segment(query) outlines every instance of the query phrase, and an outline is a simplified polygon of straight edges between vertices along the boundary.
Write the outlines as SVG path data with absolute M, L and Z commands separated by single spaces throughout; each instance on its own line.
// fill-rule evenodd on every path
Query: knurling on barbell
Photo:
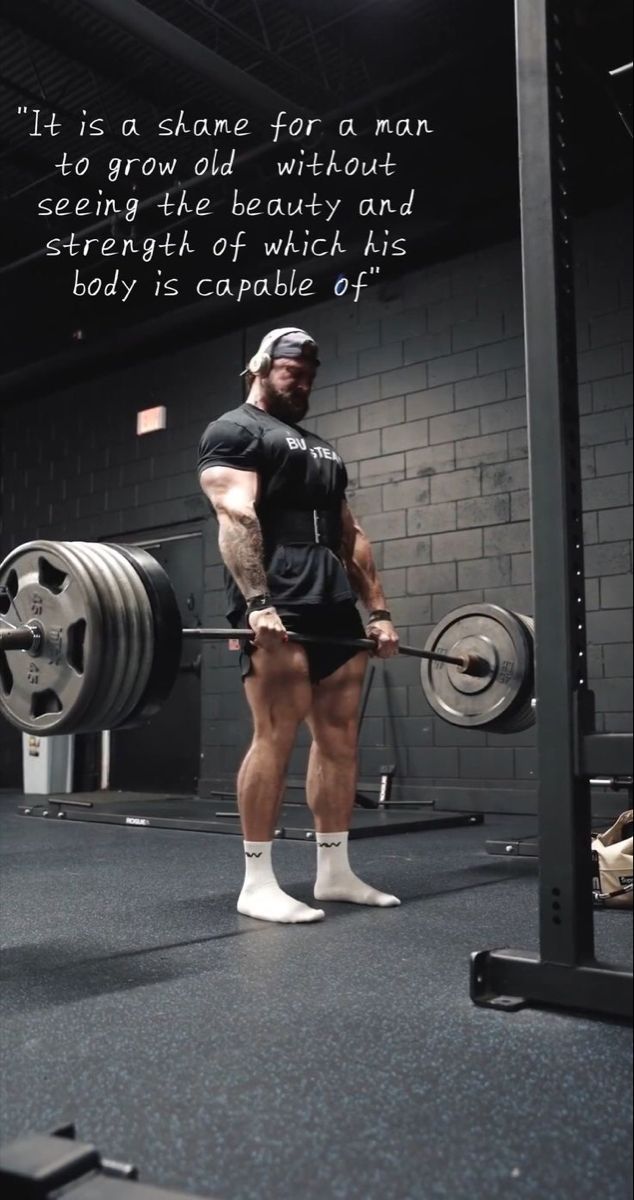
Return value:
M 146 723 L 160 708 L 174 686 L 179 667 L 183 638 L 203 640 L 248 640 L 255 636 L 251 629 L 182 629 L 177 602 L 168 576 L 152 555 L 137 547 L 96 543 L 39 541 L 16 548 L 0 565 L 0 712 L 18 729 L 36 736 L 132 727 Z M 421 686 L 433 712 L 450 724 L 491 729 L 497 732 L 516 732 L 534 722 L 533 686 L 534 682 L 533 621 L 495 605 L 483 604 L 450 612 L 432 631 L 424 649 L 401 644 L 399 654 L 421 659 Z M 301 643 L 334 644 L 372 651 L 377 647 L 372 638 L 343 638 L 289 633 L 289 640 Z

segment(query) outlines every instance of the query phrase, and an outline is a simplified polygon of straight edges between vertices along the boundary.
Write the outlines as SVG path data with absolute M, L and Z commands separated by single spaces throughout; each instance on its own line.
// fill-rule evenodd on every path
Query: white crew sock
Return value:
M 318 921 L 324 918 L 325 914 L 322 910 L 312 908 L 294 899 L 280 888 L 274 873 L 272 862 L 272 842 L 252 842 L 244 841 L 245 859 L 245 879 L 237 906 L 239 913 L 257 919 L 281 923 L 305 923 Z
M 335 833 L 316 834 L 317 852 L 317 878 L 314 891 L 315 899 L 323 901 L 339 901 L 383 907 L 399 906 L 401 902 L 397 897 L 379 891 L 364 883 L 351 869 L 348 856 L 348 831 Z

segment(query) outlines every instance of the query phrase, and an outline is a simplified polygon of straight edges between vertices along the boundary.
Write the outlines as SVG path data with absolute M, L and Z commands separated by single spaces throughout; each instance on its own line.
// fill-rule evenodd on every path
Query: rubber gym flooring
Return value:
M 484 839 L 526 832 L 527 818 L 488 818 L 486 825 L 353 842 L 352 862 L 370 882 L 402 895 L 403 908 L 380 911 L 330 904 L 326 921 L 313 927 L 280 927 L 245 919 L 234 911 L 243 855 L 239 837 L 41 820 L 15 815 L 19 797 L 4 794 L 0 803 L 3 982 L 1 1140 L 74 1120 L 80 1139 L 93 1142 L 105 1157 L 137 1163 L 141 1180 L 225 1200 L 491 1200 L 498 1197 L 623 1200 L 631 1195 L 631 1029 L 615 1022 L 531 1009 L 512 1014 L 477 1009 L 467 996 L 470 951 L 507 945 L 529 950 L 537 945 L 536 864 L 485 855 Z M 309 902 L 315 846 L 289 841 L 275 844 L 275 861 L 282 884 Z M 631 914 L 599 912 L 596 916 L 597 948 L 602 959 L 631 962 Z

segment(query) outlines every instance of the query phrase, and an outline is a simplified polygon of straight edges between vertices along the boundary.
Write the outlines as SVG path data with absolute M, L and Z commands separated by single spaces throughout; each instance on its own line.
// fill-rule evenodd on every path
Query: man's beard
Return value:
M 303 393 L 292 391 L 285 393 L 280 393 L 266 377 L 262 382 L 262 389 L 266 404 L 266 410 L 272 415 L 278 419 L 293 423 L 303 420 L 308 410 L 308 397 Z

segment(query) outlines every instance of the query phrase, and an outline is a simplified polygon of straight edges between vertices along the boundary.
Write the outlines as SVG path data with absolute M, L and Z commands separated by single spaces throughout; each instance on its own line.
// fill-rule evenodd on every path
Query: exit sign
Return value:
M 161 406 L 141 411 L 137 413 L 137 435 L 140 436 L 166 428 L 166 407 Z

